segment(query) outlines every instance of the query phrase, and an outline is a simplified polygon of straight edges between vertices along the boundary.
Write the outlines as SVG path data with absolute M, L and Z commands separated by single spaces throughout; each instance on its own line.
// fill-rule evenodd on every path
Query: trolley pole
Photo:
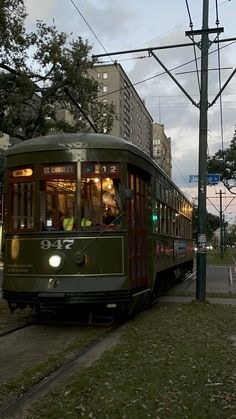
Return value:
M 208 119 L 208 55 L 209 43 L 208 24 L 209 4 L 209 0 L 203 0 L 203 17 L 201 41 L 201 79 L 200 102 L 199 134 L 199 172 L 198 176 L 199 180 L 198 187 L 198 219 L 197 242 L 197 269 L 196 292 L 196 299 L 204 303 L 206 296 L 206 234 L 207 230 L 206 211 L 206 190 L 207 168 L 207 141 Z

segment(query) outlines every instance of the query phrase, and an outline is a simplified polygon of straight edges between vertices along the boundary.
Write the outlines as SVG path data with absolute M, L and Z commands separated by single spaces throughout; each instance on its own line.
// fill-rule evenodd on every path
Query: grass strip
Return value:
M 201 304 L 197 303 L 181 304 L 160 303 L 148 313 L 129 322 L 118 346 L 104 354 L 102 358 L 92 366 L 75 375 L 73 379 L 55 392 L 42 399 L 36 409 L 30 412 L 30 419 L 43 418 L 51 419 L 68 418 L 125 419 L 153 418 L 158 419 L 184 419 L 234 418 L 236 414 L 236 348 L 233 344 L 236 334 L 235 316 L 236 308 L 223 305 Z

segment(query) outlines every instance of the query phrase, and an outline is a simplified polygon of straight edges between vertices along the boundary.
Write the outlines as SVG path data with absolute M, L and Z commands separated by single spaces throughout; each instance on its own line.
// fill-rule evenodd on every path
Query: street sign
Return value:
M 194 182 L 198 182 L 198 175 L 189 175 L 189 183 Z
M 220 180 L 221 175 L 219 174 L 210 174 L 208 175 L 207 176 L 207 182 L 210 184 L 217 184 L 221 181 Z
M 207 177 L 207 183 L 212 185 L 217 184 L 220 182 L 220 176 L 222 175 L 218 174 L 208 174 Z M 189 178 L 189 183 L 194 182 L 198 182 L 198 175 L 190 175 Z

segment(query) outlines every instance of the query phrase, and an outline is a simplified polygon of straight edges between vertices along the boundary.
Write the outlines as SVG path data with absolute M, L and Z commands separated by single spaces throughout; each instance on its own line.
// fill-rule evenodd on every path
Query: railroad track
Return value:
M 56 385 L 69 379 L 75 372 L 79 373 L 81 369 L 90 365 L 97 359 L 98 359 L 105 350 L 117 344 L 118 342 L 122 326 L 114 328 L 112 325 L 109 328 L 85 347 L 73 353 L 65 363 L 54 372 L 50 374 L 37 384 L 32 386 L 29 390 L 7 403 L 0 408 L 0 418 L 13 418 L 26 417 L 27 413 L 32 405 L 50 391 L 54 389 Z
M 0 332 L 0 338 L 4 336 L 8 335 L 24 328 L 31 326 L 33 323 L 33 321 L 29 320 L 27 321 L 24 322 L 24 323 L 12 326 L 8 326 Z
M 196 270 L 195 270 L 191 273 L 187 274 L 183 282 L 184 282 L 185 286 L 185 290 L 187 290 L 196 280 Z
M 76 320 L 71 320 L 71 317 L 67 319 L 51 317 L 45 316 L 47 317 L 42 317 L 33 315 L 28 318 L 25 316 L 23 316 L 23 321 L 21 321 L 22 316 L 9 321 L 9 324 L 5 325 L 1 325 L 0 330 L 0 337 L 8 335 L 22 329 L 34 324 L 39 324 L 62 325 L 76 325 L 80 326 L 80 325 L 103 326 L 109 326 L 113 324 L 114 318 L 110 316 L 93 316 L 91 313 L 86 316 L 77 316 Z
M 1 312 L 0 313 L 0 337 L 2 337 L 8 335 L 33 324 L 34 322 L 34 316 L 33 316 L 31 311 L 29 310 L 22 312 L 16 312 L 12 314 L 9 311 L 7 315 L 6 310 Z

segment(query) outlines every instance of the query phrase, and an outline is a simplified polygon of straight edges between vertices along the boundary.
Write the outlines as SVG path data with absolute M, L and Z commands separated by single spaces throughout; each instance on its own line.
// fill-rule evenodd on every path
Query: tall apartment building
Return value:
M 171 138 L 167 137 L 164 131 L 164 125 L 156 123 L 154 123 L 153 126 L 153 158 L 169 177 L 171 177 L 172 173 L 172 167 L 171 146 Z
M 139 147 L 149 155 L 152 157 L 153 146 L 152 141 L 153 130 L 152 130 L 153 120 L 147 109 L 120 64 L 99 64 L 94 66 L 91 72 L 92 77 L 100 83 L 100 90 L 99 94 L 100 100 L 109 103 L 113 102 L 116 109 L 116 118 L 114 122 L 112 130 L 110 134 L 123 138 Z

